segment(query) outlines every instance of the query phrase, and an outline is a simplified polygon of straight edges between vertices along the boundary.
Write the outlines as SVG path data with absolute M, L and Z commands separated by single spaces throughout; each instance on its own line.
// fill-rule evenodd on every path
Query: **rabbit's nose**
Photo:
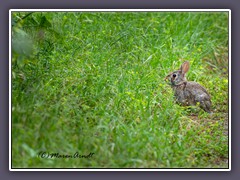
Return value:
M 164 79 L 165 81 L 168 80 L 169 80 L 170 75 L 167 75 Z

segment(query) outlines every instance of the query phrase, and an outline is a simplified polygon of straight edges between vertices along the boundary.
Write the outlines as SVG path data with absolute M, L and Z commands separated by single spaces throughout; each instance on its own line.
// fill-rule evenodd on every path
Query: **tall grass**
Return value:
M 227 167 L 228 151 L 228 139 L 226 126 L 228 110 L 228 75 L 221 62 L 227 65 L 228 59 L 225 55 L 228 51 L 228 14 L 224 12 L 43 12 L 34 12 L 25 19 L 17 21 L 26 15 L 26 12 L 13 12 L 12 17 L 15 23 L 13 27 L 12 86 L 12 167 L 17 168 L 35 168 L 39 167 L 68 168 L 198 168 Z M 212 96 L 214 115 L 209 115 L 195 106 L 189 110 L 174 103 L 172 90 L 163 80 L 167 73 L 179 67 L 183 60 L 190 60 L 191 68 L 188 74 L 188 79 L 197 81 L 205 86 Z M 85 154 L 94 153 L 93 158 L 41 158 L 37 156 L 39 152 L 66 154 Z M 19 31 L 26 34 L 20 36 L 24 43 L 19 43 Z M 221 52 L 215 57 L 220 48 Z M 19 51 L 19 45 L 23 50 Z

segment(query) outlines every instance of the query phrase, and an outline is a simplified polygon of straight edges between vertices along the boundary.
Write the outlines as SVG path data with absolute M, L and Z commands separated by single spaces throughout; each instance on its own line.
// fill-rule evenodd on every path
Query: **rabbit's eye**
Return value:
M 173 74 L 173 77 L 176 77 L 176 74 Z

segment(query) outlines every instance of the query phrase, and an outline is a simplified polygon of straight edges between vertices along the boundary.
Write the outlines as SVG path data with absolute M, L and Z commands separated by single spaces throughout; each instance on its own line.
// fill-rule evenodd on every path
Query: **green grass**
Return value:
M 21 20 L 28 13 L 24 12 L 14 12 L 12 17 L 13 21 L 12 92 L 12 168 L 19 168 L 228 168 L 228 145 L 227 124 L 228 118 L 228 14 L 224 12 L 201 13 L 197 12 L 86 12 L 57 12 L 33 13 Z M 172 91 L 169 85 L 164 82 L 164 77 L 173 70 L 177 69 L 184 60 L 190 60 L 191 66 L 188 76 L 189 80 L 196 81 L 205 86 L 211 94 L 214 114 L 210 115 L 197 107 L 186 108 L 175 104 Z M 37 156 L 40 151 L 70 155 L 75 153 L 84 154 L 94 153 L 93 157 L 77 159 L 72 158 L 41 158 Z

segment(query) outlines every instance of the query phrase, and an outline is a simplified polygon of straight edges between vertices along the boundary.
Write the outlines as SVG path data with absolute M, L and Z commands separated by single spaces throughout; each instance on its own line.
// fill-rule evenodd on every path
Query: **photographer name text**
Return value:
M 62 159 L 60 158 L 65 159 L 63 158 L 67 159 L 66 158 L 72 159 L 83 158 L 89 159 L 93 157 L 94 153 L 90 152 L 89 154 L 80 154 L 77 152 L 73 154 L 65 154 L 55 153 L 51 153 L 43 151 L 44 152 L 39 152 L 38 155 L 39 158 L 48 159 Z

